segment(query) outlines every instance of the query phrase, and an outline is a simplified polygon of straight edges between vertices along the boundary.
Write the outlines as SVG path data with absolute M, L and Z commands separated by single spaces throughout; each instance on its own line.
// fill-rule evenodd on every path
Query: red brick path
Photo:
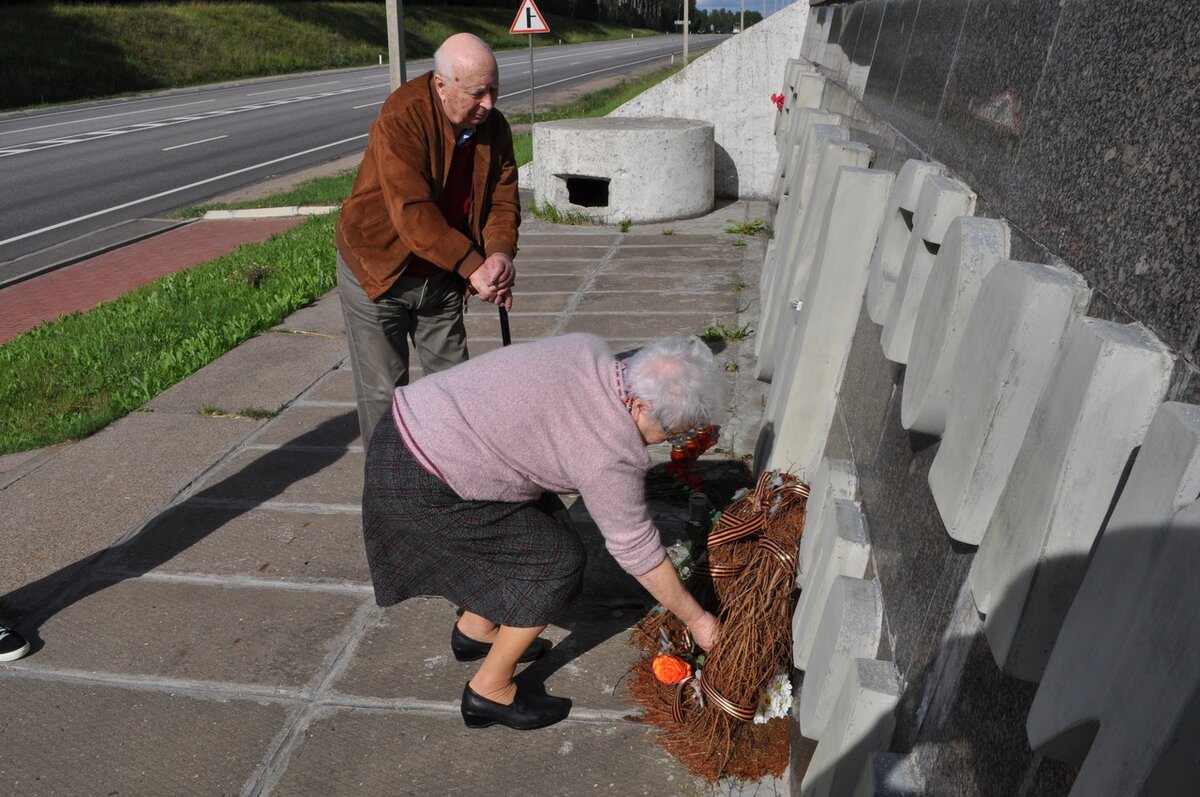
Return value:
M 241 244 L 258 242 L 299 224 L 303 218 L 204 220 L 166 232 L 22 282 L 0 290 L 0 345 L 44 322 L 72 312 L 86 310 L 163 276 L 207 261 L 231 251 Z

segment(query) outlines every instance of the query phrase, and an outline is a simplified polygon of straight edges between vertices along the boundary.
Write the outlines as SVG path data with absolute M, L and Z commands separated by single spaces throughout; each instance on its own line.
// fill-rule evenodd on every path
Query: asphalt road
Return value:
M 249 81 L 0 115 L 0 285 L 22 269 L 12 261 L 133 219 L 153 217 L 259 181 L 362 151 L 369 125 L 388 93 L 386 66 Z M 535 96 L 663 64 L 682 53 L 682 37 L 665 37 L 534 48 Z M 499 52 L 501 83 L 500 109 L 529 109 L 530 64 L 528 49 Z M 690 51 L 697 54 L 727 37 L 691 36 Z M 408 75 L 413 78 L 432 67 L 429 60 L 408 63 Z

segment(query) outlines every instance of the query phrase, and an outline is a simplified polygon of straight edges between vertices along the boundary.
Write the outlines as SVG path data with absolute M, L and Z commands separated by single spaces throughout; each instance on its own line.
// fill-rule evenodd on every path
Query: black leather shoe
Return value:
M 512 705 L 504 705 L 481 697 L 472 690 L 468 683 L 464 688 L 461 703 L 461 713 L 466 726 L 470 728 L 483 728 L 499 724 L 518 730 L 532 730 L 549 726 L 566 718 L 571 708 L 571 700 L 546 695 L 524 694 L 519 687 Z
M 479 660 L 487 656 L 492 647 L 491 643 L 479 642 L 468 637 L 464 634 L 454 624 L 450 642 L 451 649 L 457 661 L 463 662 Z M 518 660 L 518 663 L 526 663 L 538 659 L 551 649 L 551 642 L 539 637 L 530 645 Z

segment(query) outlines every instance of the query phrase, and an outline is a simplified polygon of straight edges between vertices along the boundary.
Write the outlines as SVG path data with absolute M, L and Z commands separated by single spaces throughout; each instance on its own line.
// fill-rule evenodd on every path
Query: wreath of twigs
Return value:
M 689 650 L 692 642 L 681 621 L 660 609 L 645 616 L 634 630 L 632 643 L 647 652 L 632 669 L 629 692 L 644 707 L 643 721 L 661 728 L 658 741 L 693 772 L 712 781 L 726 775 L 755 780 L 769 773 L 781 775 L 789 757 L 787 722 L 782 719 L 762 724 L 752 723 L 762 691 L 780 671 L 789 672 L 792 645 L 791 619 L 796 597 L 795 580 L 798 546 L 803 529 L 808 486 L 791 475 L 768 471 L 760 477 L 753 491 L 735 499 L 717 519 L 708 535 L 706 550 L 700 554 L 687 579 L 688 588 L 721 622 L 721 636 L 706 656 L 702 670 L 673 685 L 663 684 L 655 677 L 651 664 L 664 639 L 675 650 Z

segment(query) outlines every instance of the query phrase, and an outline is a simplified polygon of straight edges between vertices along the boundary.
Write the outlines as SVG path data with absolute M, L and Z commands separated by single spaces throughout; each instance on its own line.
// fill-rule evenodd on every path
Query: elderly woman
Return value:
M 414 596 L 437 594 L 455 603 L 464 611 L 451 633 L 451 650 L 459 661 L 483 660 L 463 691 L 461 713 L 468 728 L 500 724 L 523 731 L 548 726 L 568 716 L 568 699 L 520 691 L 513 680 L 517 664 L 539 658 L 551 645 L 538 635 L 580 590 L 586 552 L 555 493 L 579 491 L 603 536 L 608 552 L 664 606 L 687 625 L 698 645 L 708 650 L 718 634 L 718 622 L 685 590 L 665 552 L 644 501 L 644 477 L 651 464 L 645 448 L 713 418 L 720 404 L 723 383 L 710 350 L 696 338 L 665 338 L 654 341 L 625 361 L 616 360 L 603 340 L 588 334 L 573 334 L 500 349 L 395 390 L 392 412 L 379 423 L 369 444 L 363 504 L 364 536 L 377 602 L 384 607 Z

